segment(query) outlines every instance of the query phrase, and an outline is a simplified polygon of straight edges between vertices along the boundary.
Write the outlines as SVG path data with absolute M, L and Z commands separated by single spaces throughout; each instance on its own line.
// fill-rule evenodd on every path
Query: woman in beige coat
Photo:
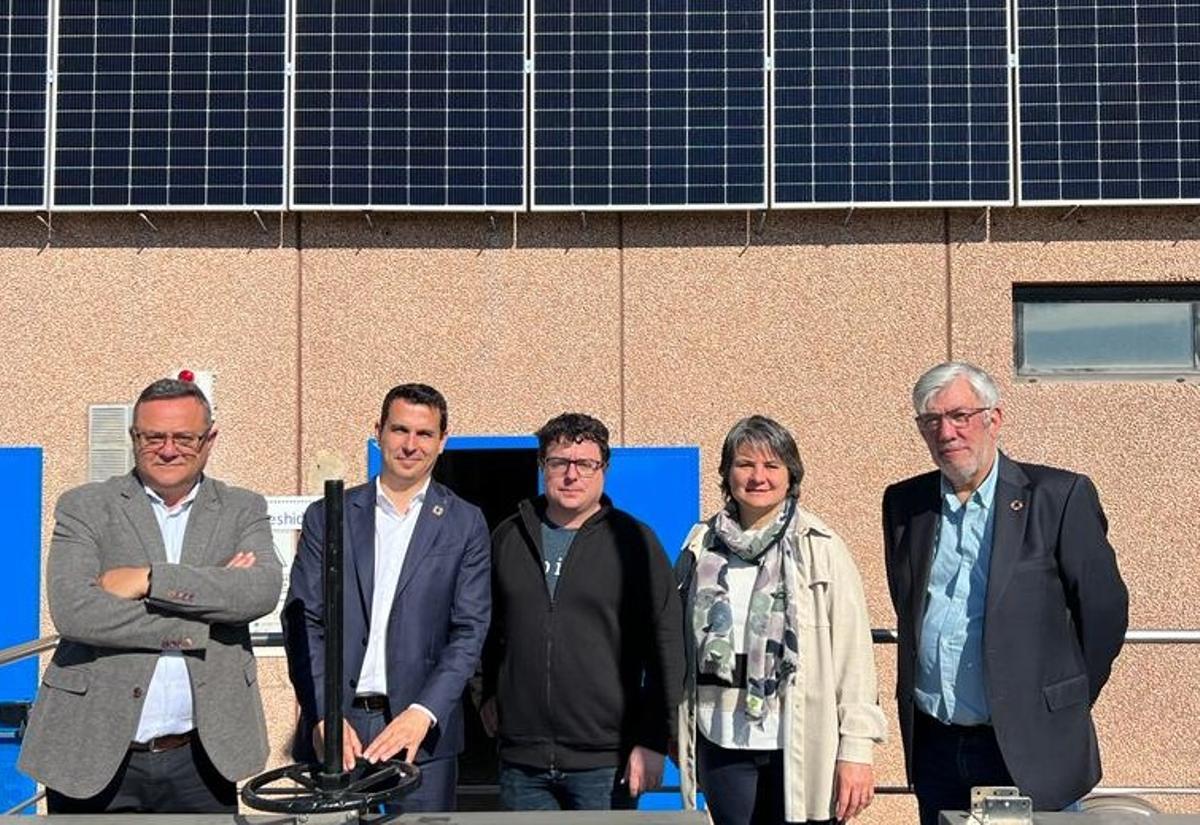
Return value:
M 723 445 L 719 471 L 726 507 L 691 530 L 675 568 L 684 604 L 687 686 L 680 710 L 679 759 L 685 806 L 695 807 L 697 789 L 704 792 L 714 825 L 749 825 L 849 820 L 871 804 L 874 788 L 872 762 L 874 745 L 884 740 L 886 723 L 879 706 L 869 622 L 859 575 L 841 538 L 797 503 L 803 467 L 794 439 L 784 427 L 764 416 L 752 416 L 734 424 Z

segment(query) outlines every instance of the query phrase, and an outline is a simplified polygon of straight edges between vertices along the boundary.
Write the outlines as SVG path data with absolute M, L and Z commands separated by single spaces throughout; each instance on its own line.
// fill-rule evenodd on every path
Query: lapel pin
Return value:
M 435 504 L 432 509 L 432 514 L 436 517 L 441 517 L 444 513 L 444 507 L 440 504 Z
M 1011 501 L 1009 506 L 1012 511 L 1017 512 L 1024 508 L 1024 502 L 1018 499 Z

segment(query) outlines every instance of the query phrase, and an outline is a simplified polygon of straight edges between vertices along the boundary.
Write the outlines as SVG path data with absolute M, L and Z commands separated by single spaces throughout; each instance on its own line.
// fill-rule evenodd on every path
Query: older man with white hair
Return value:
M 1016 784 L 1040 810 L 1061 810 L 1091 791 L 1102 774 L 1091 710 L 1122 646 L 1128 618 L 1128 595 L 1106 535 L 1108 524 L 1091 480 L 1075 472 L 1013 461 L 997 449 L 1004 417 L 996 384 L 984 370 L 965 362 L 947 362 L 929 369 L 913 387 L 914 420 L 938 470 L 890 485 L 883 497 L 885 564 L 899 632 L 897 697 L 908 775 L 917 795 L 922 825 L 935 825 L 939 811 L 969 809 L 972 786 Z

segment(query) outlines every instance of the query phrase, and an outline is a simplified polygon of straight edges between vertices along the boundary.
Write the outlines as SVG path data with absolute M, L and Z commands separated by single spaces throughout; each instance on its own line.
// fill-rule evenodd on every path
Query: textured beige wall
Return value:
M 585 230 L 577 215 L 522 221 L 514 234 L 511 216 L 498 216 L 494 230 L 486 216 L 422 217 L 375 216 L 369 225 L 361 216 L 304 215 L 300 266 L 303 438 L 307 490 L 319 490 L 320 474 L 313 457 L 331 454 L 344 467 L 347 479 L 365 475 L 364 441 L 378 419 L 381 400 L 389 387 L 409 380 L 436 385 L 448 398 L 452 433 L 530 433 L 547 418 L 568 408 L 583 408 L 610 422 L 619 417 L 620 363 L 619 258 L 615 217 L 592 217 Z
M 296 227 L 292 219 L 264 230 L 251 216 L 152 215 L 153 228 L 133 214 L 102 216 L 55 216 L 52 235 L 30 216 L 5 216 L 0 222 L 0 270 L 6 274 L 0 306 L 0 443 L 33 443 L 44 447 L 43 537 L 48 543 L 54 501 L 64 490 L 87 481 L 88 405 L 132 402 L 147 383 L 180 366 L 213 371 L 218 437 L 208 469 L 223 480 L 271 493 L 288 494 L 298 491 Z M 281 752 L 293 704 L 279 660 L 261 668 L 272 723 L 274 751 Z M 43 611 L 43 631 L 53 632 L 48 615 Z
M 1200 487 L 1193 441 L 1200 422 L 1200 385 L 1169 382 L 1044 381 L 1032 384 L 1016 380 L 1013 369 L 1012 283 L 1200 281 L 1200 227 L 1181 210 L 1082 210 L 1069 215 L 1063 210 L 997 210 L 989 224 L 972 224 L 970 215 L 954 215 L 951 225 L 953 355 L 986 365 L 1002 382 L 1007 405 L 1003 446 L 1019 459 L 1067 466 L 1088 474 L 1095 480 L 1110 521 L 1110 536 L 1131 594 L 1132 628 L 1200 628 L 1200 511 L 1193 504 Z M 1197 715 L 1196 688 L 1200 680 L 1200 649 L 1183 646 L 1127 647 L 1115 666 L 1112 681 L 1097 707 L 1107 785 L 1200 785 L 1200 745 L 1185 731 Z M 1200 797 L 1169 801 L 1173 808 L 1197 810 Z
M 1197 385 L 1147 382 L 1015 382 L 1012 372 L 1012 283 L 1200 280 L 1200 226 L 1181 210 L 1065 210 L 923 211 L 774 212 L 761 224 L 738 213 L 455 216 L 311 214 L 268 219 L 265 233 L 251 216 L 152 215 L 157 232 L 132 215 L 56 217 L 54 236 L 28 216 L 0 216 L 0 262 L 7 286 L 0 294 L 0 443 L 37 443 L 46 447 L 45 535 L 54 498 L 86 477 L 86 405 L 128 399 L 150 379 L 181 363 L 215 371 L 221 437 L 211 469 L 223 478 L 273 494 L 316 491 L 326 473 L 359 480 L 365 471 L 364 447 L 385 390 L 399 381 L 428 380 L 448 394 L 453 432 L 526 433 L 563 409 L 584 409 L 608 421 L 616 440 L 629 444 L 692 443 L 701 446 L 703 509 L 717 507 L 716 460 L 722 435 L 736 418 L 756 411 L 774 415 L 794 430 L 807 464 L 804 502 L 843 534 L 860 565 L 875 625 L 892 625 L 880 555 L 878 503 L 884 484 L 931 466 L 910 419 L 908 388 L 921 369 L 949 355 L 976 360 L 996 375 L 1006 396 L 1005 446 L 1016 458 L 1062 464 L 1091 474 L 1099 487 L 1133 600 L 1134 627 L 1200 628 L 1200 515 L 1191 503 L 1200 489 L 1191 443 L 1200 409 Z M 1108 784 L 1200 784 L 1200 748 L 1186 734 L 1200 677 L 1200 648 L 1174 645 L 1126 649 L 1098 709 Z M 261 666 L 276 762 L 281 761 L 295 712 L 281 659 Z M 878 780 L 891 786 L 904 781 L 897 736 L 880 753 Z M 913 802 L 904 797 L 881 799 L 864 822 L 909 820 Z M 891 711 L 895 648 L 877 647 L 883 706 Z M 1173 810 L 1196 809 L 1200 796 L 1154 800 Z

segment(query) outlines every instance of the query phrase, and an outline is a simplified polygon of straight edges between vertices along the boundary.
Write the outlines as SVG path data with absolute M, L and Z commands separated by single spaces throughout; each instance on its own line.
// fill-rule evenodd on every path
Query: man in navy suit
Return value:
M 898 705 L 908 773 L 918 800 L 922 825 L 935 825 L 940 810 L 969 810 L 971 786 L 1016 784 L 1038 810 L 1061 810 L 1087 794 L 1100 779 L 1099 752 L 1091 712 L 1124 641 L 1129 597 L 1107 537 L 1107 522 L 1092 482 L 1084 475 L 1057 468 L 1014 462 L 997 449 L 1003 418 L 998 389 L 989 374 L 971 364 L 950 361 L 928 370 L 912 390 L 916 424 L 939 470 L 891 485 L 883 497 L 885 560 L 892 601 L 898 617 Z
M 348 770 L 359 757 L 371 763 L 395 757 L 420 765 L 423 783 L 399 804 L 401 812 L 454 810 L 458 758 L 464 739 L 461 699 L 466 682 L 475 672 L 490 619 L 490 542 L 482 512 L 430 478 L 447 436 L 447 407 L 443 395 L 425 384 L 407 384 L 394 387 L 385 398 L 376 432 L 384 464 L 375 480 L 345 493 L 343 655 L 344 762 Z M 325 508 L 321 500 L 307 510 L 284 609 L 285 640 L 290 675 L 301 706 L 301 731 L 296 744 L 302 758 L 310 740 L 318 755 L 323 743 L 324 689 L 324 636 L 322 578 Z

